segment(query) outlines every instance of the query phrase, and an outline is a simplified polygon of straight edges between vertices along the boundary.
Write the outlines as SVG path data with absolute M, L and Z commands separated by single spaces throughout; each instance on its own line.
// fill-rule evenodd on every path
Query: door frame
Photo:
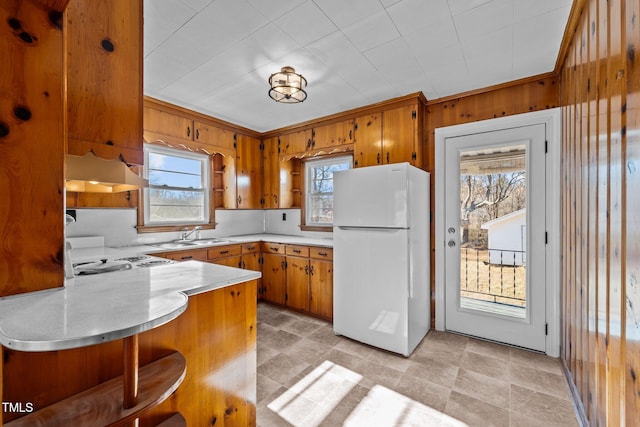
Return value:
M 561 138 L 561 113 L 560 108 L 549 109 L 435 129 L 435 229 L 435 255 L 436 259 L 435 290 L 436 305 L 435 314 L 435 330 L 446 331 L 445 312 L 445 247 L 446 243 L 445 224 L 445 142 L 446 138 L 456 137 L 517 127 L 539 124 L 545 124 L 545 129 L 548 148 L 545 173 L 546 185 L 546 228 L 548 235 L 548 242 L 545 249 L 546 268 L 545 279 L 545 309 L 548 332 L 546 343 L 546 354 L 553 357 L 560 357 L 561 320 L 560 315 L 561 294 L 560 277 L 560 260 L 561 180 L 561 164 L 560 160 Z

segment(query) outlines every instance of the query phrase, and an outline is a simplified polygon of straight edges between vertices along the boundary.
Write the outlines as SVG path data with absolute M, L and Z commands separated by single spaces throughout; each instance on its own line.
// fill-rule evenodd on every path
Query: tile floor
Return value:
M 261 302 L 258 308 L 257 371 L 257 425 L 261 427 L 282 426 L 364 426 L 368 427 L 415 426 L 518 426 L 579 426 L 559 360 L 542 355 L 453 334 L 431 331 L 408 359 L 335 335 L 330 324 L 317 319 L 284 310 Z

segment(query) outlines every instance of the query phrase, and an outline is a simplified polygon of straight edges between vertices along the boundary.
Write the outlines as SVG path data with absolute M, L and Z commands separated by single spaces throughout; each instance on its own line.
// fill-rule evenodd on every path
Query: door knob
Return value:
M 448 243 L 449 248 L 450 247 L 454 247 L 456 243 L 455 242 L 454 240 L 450 240 Z
M 453 227 L 449 227 L 447 231 L 448 231 L 449 234 L 453 234 L 455 232 L 455 228 Z

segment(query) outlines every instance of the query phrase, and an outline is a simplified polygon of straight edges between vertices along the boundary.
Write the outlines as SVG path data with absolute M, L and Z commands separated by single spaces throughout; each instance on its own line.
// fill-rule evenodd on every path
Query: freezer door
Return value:
M 408 163 L 386 165 L 360 168 L 334 172 L 334 226 L 386 227 L 395 228 L 405 228 L 409 227 L 408 220 L 407 193 L 407 171 Z
M 408 229 L 366 229 L 334 227 L 334 331 L 338 334 L 381 348 L 408 356 L 408 290 L 409 286 Z

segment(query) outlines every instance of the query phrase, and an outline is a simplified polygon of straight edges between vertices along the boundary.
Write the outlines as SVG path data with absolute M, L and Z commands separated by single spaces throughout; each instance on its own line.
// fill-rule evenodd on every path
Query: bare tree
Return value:
M 461 226 L 462 230 L 461 243 L 467 243 L 469 239 L 469 221 L 471 213 L 479 209 L 484 208 L 490 220 L 524 207 L 524 197 L 519 193 L 524 193 L 526 184 L 525 171 L 517 172 L 481 175 L 461 175 Z M 502 203 L 508 200 L 512 201 L 509 212 L 505 212 L 501 207 Z

